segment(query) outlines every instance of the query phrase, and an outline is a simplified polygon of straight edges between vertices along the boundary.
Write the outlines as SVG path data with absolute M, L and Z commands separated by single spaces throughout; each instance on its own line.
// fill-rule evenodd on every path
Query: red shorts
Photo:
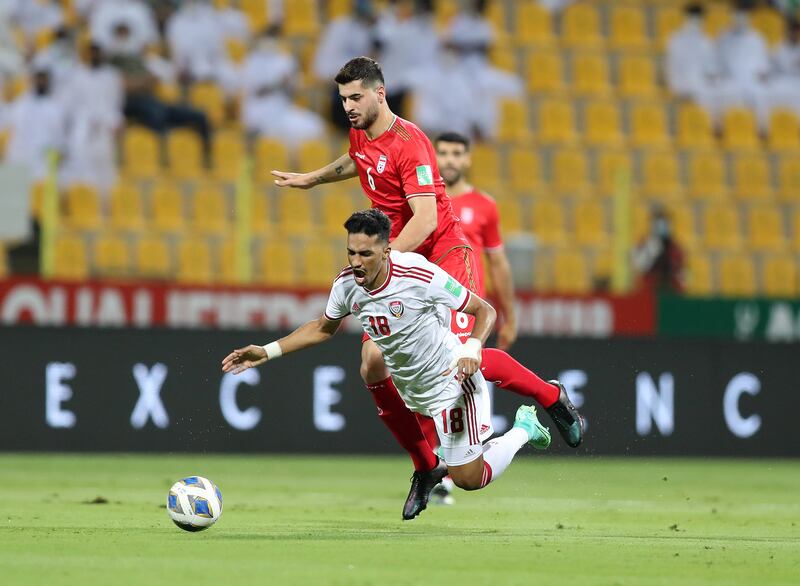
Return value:
M 475 270 L 477 266 L 475 254 L 471 248 L 456 246 L 437 259 L 432 259 L 432 261 L 470 290 L 482 297 L 484 292 L 479 273 Z M 452 310 L 451 319 L 451 331 L 457 335 L 463 343 L 470 335 L 474 326 L 474 316 Z M 362 336 L 362 343 L 370 338 L 365 332 Z

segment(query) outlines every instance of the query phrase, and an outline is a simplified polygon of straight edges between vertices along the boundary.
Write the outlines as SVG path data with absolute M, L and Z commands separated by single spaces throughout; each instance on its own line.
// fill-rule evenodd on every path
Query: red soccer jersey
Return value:
M 482 251 L 492 252 L 503 248 L 503 244 L 499 224 L 499 216 L 495 200 L 491 197 L 473 188 L 472 191 L 451 198 L 454 212 L 460 218 L 463 231 L 477 258 L 480 283 L 485 283 Z
M 374 140 L 369 140 L 363 130 L 351 129 L 349 155 L 356 165 L 362 188 L 374 207 L 386 213 L 392 222 L 391 239 L 395 238 L 414 214 L 407 200 L 419 196 L 435 196 L 437 204 L 437 226 L 429 236 L 415 251 L 435 263 L 452 248 L 468 244 L 453 210 L 437 165 L 434 149 L 429 139 L 416 125 L 396 116 L 394 121 L 389 129 Z

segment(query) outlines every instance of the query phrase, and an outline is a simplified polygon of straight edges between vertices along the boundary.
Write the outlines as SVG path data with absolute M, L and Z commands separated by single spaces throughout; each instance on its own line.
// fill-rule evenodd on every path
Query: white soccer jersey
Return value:
M 467 306 L 470 296 L 469 290 L 443 270 L 419 254 L 391 251 L 388 260 L 388 275 L 384 284 L 370 292 L 355 283 L 352 269 L 348 267 L 334 281 L 325 312 L 326 319 L 339 320 L 350 314 L 360 320 L 363 329 L 382 351 L 385 362 L 399 391 L 409 408 L 427 415 L 438 412 L 454 402 L 461 392 L 459 384 L 449 384 L 453 376 L 441 376 L 453 359 L 453 350 L 462 344 L 449 328 L 449 312 L 439 311 L 442 306 L 460 311 Z

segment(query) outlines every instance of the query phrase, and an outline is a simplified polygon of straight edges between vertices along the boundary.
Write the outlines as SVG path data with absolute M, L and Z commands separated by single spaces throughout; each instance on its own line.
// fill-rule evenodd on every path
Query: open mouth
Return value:
M 356 283 L 360 285 L 364 283 L 366 278 L 366 272 L 362 269 L 354 269 L 353 273 Z

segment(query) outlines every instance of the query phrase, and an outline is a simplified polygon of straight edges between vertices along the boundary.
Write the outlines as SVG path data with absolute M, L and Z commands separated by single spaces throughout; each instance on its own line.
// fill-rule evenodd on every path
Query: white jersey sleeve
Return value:
M 346 293 L 343 284 L 343 278 L 353 272 L 344 270 L 337 278 L 332 285 L 324 314 L 327 319 L 331 321 L 338 321 L 350 314 L 346 298 Z
M 463 311 L 469 302 L 471 294 L 468 288 L 464 286 L 457 280 L 451 276 L 445 271 L 433 263 L 428 263 L 430 269 L 434 273 L 427 291 L 427 299 L 430 304 L 434 306 L 443 306 L 456 311 Z

